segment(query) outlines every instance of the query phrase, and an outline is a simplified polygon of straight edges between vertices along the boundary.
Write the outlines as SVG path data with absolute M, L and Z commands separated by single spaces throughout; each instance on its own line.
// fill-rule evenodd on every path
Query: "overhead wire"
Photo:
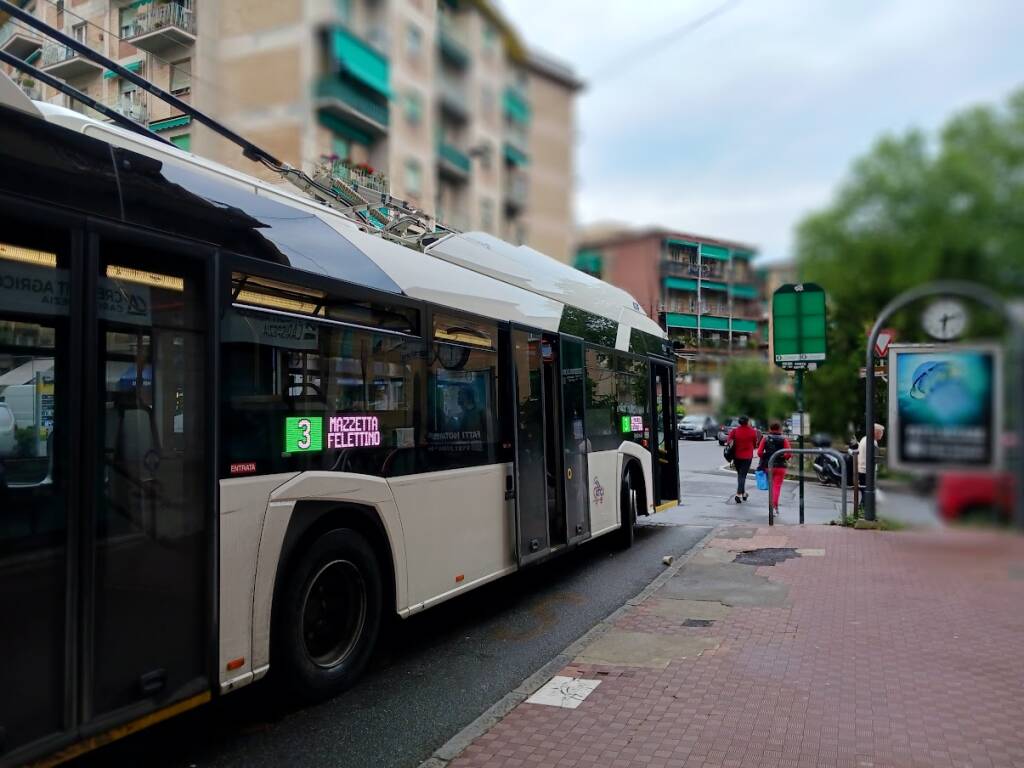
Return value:
M 646 42 L 633 48 L 629 51 L 616 57 L 599 68 L 587 77 L 587 82 L 593 84 L 595 80 L 609 79 L 624 72 L 641 61 L 656 55 L 676 44 L 682 39 L 703 27 L 715 19 L 736 7 L 742 0 L 727 0 L 708 12 Z

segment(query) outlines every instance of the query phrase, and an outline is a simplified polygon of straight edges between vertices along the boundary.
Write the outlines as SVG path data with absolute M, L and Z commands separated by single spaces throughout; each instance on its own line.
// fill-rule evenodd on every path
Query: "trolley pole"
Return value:
M 804 447 L 804 427 L 803 370 L 797 370 L 795 386 L 796 392 L 797 409 L 799 416 L 798 450 L 803 451 Z M 800 524 L 804 524 L 805 510 L 804 462 L 804 455 L 801 451 L 799 455 L 799 520 Z

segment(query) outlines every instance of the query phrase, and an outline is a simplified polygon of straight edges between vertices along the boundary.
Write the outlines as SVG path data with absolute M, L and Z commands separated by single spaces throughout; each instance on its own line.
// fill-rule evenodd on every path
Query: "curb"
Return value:
M 627 601 L 528 677 L 513 690 L 500 699 L 436 750 L 429 758 L 419 764 L 418 768 L 444 768 L 476 739 L 488 731 L 517 706 L 553 677 L 555 673 L 570 663 L 591 642 L 609 631 L 615 622 L 631 607 L 642 603 L 670 579 L 723 528 L 731 524 L 713 527 L 682 556 L 668 566 L 638 594 Z

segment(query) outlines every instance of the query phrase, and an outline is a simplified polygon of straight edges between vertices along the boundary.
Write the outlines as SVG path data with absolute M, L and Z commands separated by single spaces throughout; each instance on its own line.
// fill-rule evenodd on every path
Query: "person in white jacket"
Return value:
M 866 483 L 867 467 L 867 437 L 866 435 L 860 439 L 858 446 L 858 452 L 857 463 L 859 486 L 864 487 Z M 878 446 L 884 435 L 885 429 L 883 425 L 876 423 L 874 426 L 874 441 L 876 463 L 878 454 L 877 452 Z

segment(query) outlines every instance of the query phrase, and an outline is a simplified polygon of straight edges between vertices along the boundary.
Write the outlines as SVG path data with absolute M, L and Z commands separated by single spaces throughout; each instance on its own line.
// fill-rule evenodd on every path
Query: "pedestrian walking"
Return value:
M 760 461 L 759 468 L 764 472 L 769 472 L 769 461 L 773 455 L 780 451 L 787 451 L 792 448 L 789 441 L 782 433 L 782 426 L 778 421 L 770 423 L 769 432 L 762 438 L 757 451 Z M 786 471 L 786 464 L 791 457 L 791 453 L 786 452 L 782 461 L 776 461 L 770 470 L 770 506 L 778 513 L 781 490 Z
M 866 435 L 860 439 L 858 446 L 858 455 L 857 459 L 858 467 L 858 480 L 860 488 L 864 488 L 866 484 L 866 477 L 868 469 L 867 464 L 867 437 Z M 880 441 L 884 438 L 885 429 L 883 425 L 876 423 L 873 428 L 873 432 L 876 463 L 878 455 L 877 449 Z
M 750 425 L 748 416 L 740 416 L 739 425 L 730 431 L 727 438 L 728 444 L 732 448 L 733 461 L 737 474 L 737 484 L 735 496 L 735 503 L 742 503 L 748 499 L 748 495 L 745 489 L 746 480 L 758 442 L 758 431 Z

